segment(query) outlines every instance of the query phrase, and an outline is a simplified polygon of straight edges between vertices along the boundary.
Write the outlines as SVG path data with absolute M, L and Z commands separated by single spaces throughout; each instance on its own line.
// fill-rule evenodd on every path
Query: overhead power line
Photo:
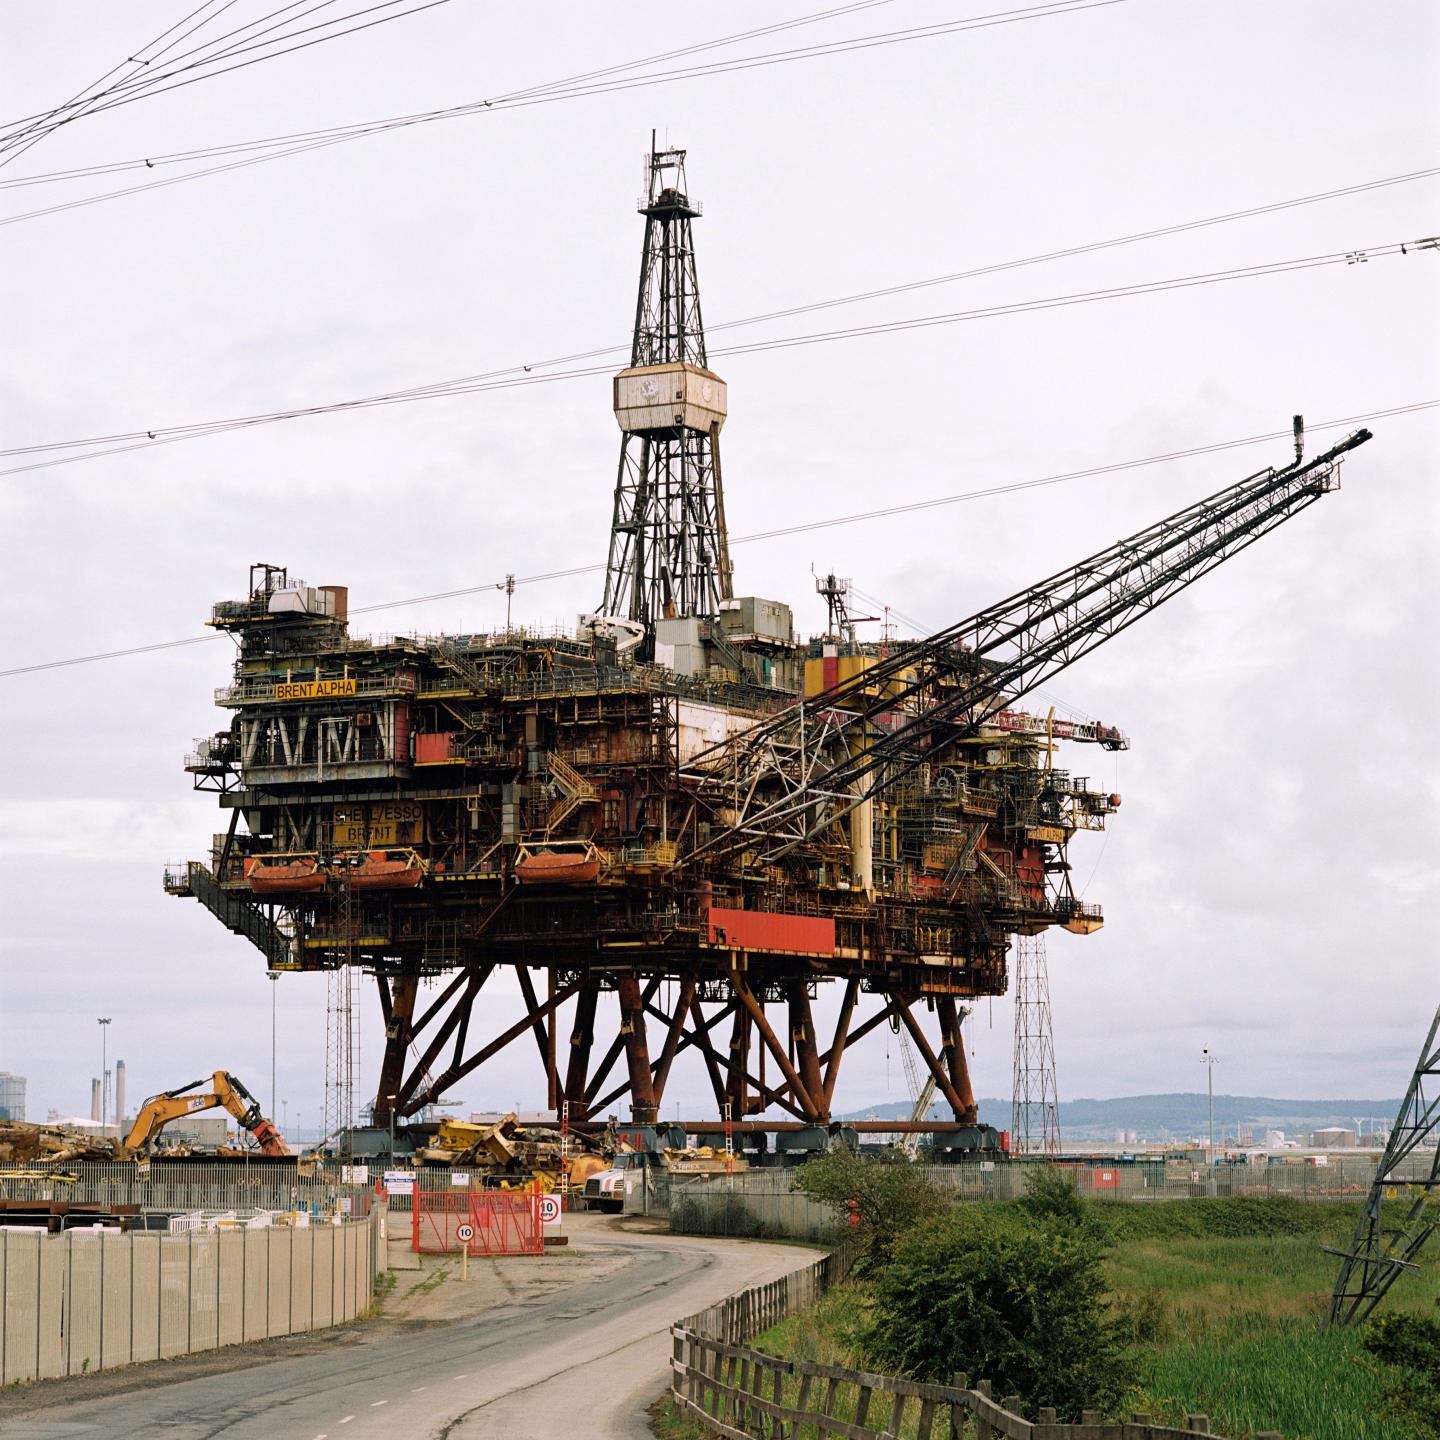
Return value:
M 1046 3 L 899 30 L 632 76 L 613 74 L 646 62 L 634 62 L 591 74 L 600 78 L 582 77 L 578 83 L 562 81 L 435 110 L 215 147 L 208 150 L 147 157 L 106 167 L 104 172 L 185 162 L 192 159 L 258 151 L 266 151 L 175 177 L 157 180 L 6 217 L 0 224 L 12 224 L 184 182 L 415 125 L 579 99 L 731 73 L 940 38 L 945 36 L 1124 4 L 1132 0 L 1052 0 Z M 31 179 L 71 178 L 70 173 Z
M 281 146 L 324 137 L 345 138 L 371 133 L 374 126 L 397 126 L 450 116 L 456 112 L 445 109 L 347 126 L 332 127 L 194 149 L 102 163 L 0 181 L 0 190 L 26 187 L 157 167 Z M 510 100 L 655 64 L 896 3 L 896 0 L 854 0 L 848 3 L 689 45 L 517 90 L 491 99 Z M 461 110 L 491 108 L 484 102 L 473 102 L 473 106 L 456 107 Z
M 378 16 L 405 0 L 382 0 L 367 7 L 308 26 L 292 28 L 295 22 L 328 7 L 337 0 L 323 0 L 298 15 L 247 36 L 267 19 L 296 8 L 295 2 L 175 57 L 159 70 L 145 69 L 83 99 L 76 97 L 56 109 L 21 118 L 0 134 L 0 151 L 26 141 L 32 143 L 62 126 L 146 98 L 206 80 L 450 3 L 450 0 L 421 0 L 408 8 Z M 252 58 L 221 64 L 243 54 Z M 361 22 L 341 29 L 350 19 Z
M 1206 444 L 1035 478 L 784 526 L 730 538 L 733 546 L 951 506 L 973 500 L 1010 494 L 1289 439 L 1293 431 L 1286 429 Z M 590 563 L 363 606 L 351 606 L 350 615 L 360 615 L 506 590 L 509 585 L 530 585 L 602 572 L 604 563 Z M 222 638 L 216 632 L 9 668 L 0 671 L 0 679 L 177 648 Z M 1440 397 L 1319 422 L 1307 422 L 1307 433 L 1349 427 L 1440 408 Z
M 0 470 L 0 476 L 13 475 L 295 419 L 567 381 L 608 373 L 613 366 L 593 363 L 537 374 L 535 365 L 510 366 L 504 370 L 346 400 L 200 422 L 3 449 L 0 458 L 50 455 Z M 1355 265 L 1408 252 L 1406 242 L 1388 242 L 1381 245 L 1078 292 L 762 340 L 709 349 L 712 358 L 738 356 L 1050 310 L 1320 268 Z M 617 346 L 589 354 L 613 353 Z M 85 453 L 52 454 L 67 450 Z

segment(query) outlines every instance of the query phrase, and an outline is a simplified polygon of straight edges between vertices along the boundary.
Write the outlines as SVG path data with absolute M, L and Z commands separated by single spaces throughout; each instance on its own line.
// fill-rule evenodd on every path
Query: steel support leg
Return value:
M 571 1122 L 589 1119 L 589 1109 L 586 1092 L 590 1055 L 593 1043 L 595 1014 L 598 1000 L 598 983 L 588 980 L 580 988 L 573 1018 L 570 1042 L 570 1055 L 564 1087 L 564 1098 L 569 1102 Z
M 941 1056 L 955 1092 L 962 1103 L 963 1111 L 956 1109 L 955 1119 L 962 1123 L 974 1124 L 978 1122 L 978 1109 L 965 1055 L 962 1027 L 963 1016 L 953 997 L 942 997 L 936 1002 L 941 1031 Z
M 657 1105 L 653 1085 L 646 1030 L 645 1005 L 638 979 L 633 975 L 625 974 L 618 977 L 617 985 L 621 1016 L 621 1034 L 624 1040 L 630 1078 L 632 1122 L 641 1125 L 653 1125 L 657 1120 Z

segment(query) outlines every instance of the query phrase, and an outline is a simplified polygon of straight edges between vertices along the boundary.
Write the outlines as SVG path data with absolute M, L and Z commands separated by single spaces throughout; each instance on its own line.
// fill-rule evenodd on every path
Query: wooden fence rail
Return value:
M 809 1362 L 787 1360 L 760 1350 L 715 1340 L 683 1326 L 673 1327 L 672 1396 L 677 1409 L 694 1418 L 707 1433 L 731 1440 L 949 1440 L 1123 1440 L 1193 1440 L 1194 1435 L 1211 1435 L 1208 1417 L 1191 1415 L 1184 1430 L 1153 1423 L 1140 1413 L 1123 1422 L 1104 1422 L 1097 1412 L 1086 1412 L 1081 1423 L 1058 1423 L 1053 1410 L 1042 1409 L 1034 1422 L 1021 1415 L 1018 1396 L 995 1401 L 987 1381 L 970 1388 L 967 1376 L 958 1374 L 951 1385 L 929 1384 Z M 1261 1432 L 1254 1440 L 1282 1440 L 1276 1432 Z
M 1156 1424 L 1140 1413 L 1123 1422 L 1103 1422 L 1098 1412 L 1085 1411 L 1081 1423 L 1059 1423 L 1053 1410 L 1041 1408 L 1033 1422 L 1022 1415 L 1019 1397 L 993 1398 L 990 1384 L 982 1380 L 970 1387 L 967 1375 L 956 1374 L 951 1385 L 937 1385 L 779 1357 L 745 1345 L 756 1335 L 813 1304 L 848 1272 L 856 1254 L 852 1246 L 843 1246 L 811 1265 L 767 1284 L 737 1294 L 674 1325 L 671 1393 L 676 1409 L 694 1418 L 708 1434 L 731 1440 L 1001 1440 L 1166 1440 L 1212 1434 L 1206 1415 L 1190 1415 L 1183 1430 Z M 1277 1432 L 1259 1432 L 1253 1440 L 1283 1440 Z

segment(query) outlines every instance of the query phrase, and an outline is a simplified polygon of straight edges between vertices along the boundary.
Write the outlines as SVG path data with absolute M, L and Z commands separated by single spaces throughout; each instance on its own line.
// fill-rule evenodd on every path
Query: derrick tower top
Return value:
M 623 433 L 603 601 L 597 618 L 631 622 L 643 628 L 641 659 L 653 656 L 656 620 L 713 617 L 732 592 L 720 475 L 719 434 L 727 412 L 726 383 L 708 368 L 691 224 L 703 210 L 688 194 L 684 149 L 656 149 L 654 135 L 646 163 L 646 190 L 637 207 L 646 220 L 630 365 L 614 377 L 614 412 Z

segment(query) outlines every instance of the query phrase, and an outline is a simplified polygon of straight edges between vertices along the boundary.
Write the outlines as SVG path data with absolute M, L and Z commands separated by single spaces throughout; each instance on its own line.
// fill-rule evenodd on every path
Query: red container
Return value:
M 792 915 L 773 912 L 729 909 L 711 906 L 707 912 L 707 935 L 712 944 L 761 953 L 779 953 L 830 956 L 835 952 L 835 922 L 832 918 Z

